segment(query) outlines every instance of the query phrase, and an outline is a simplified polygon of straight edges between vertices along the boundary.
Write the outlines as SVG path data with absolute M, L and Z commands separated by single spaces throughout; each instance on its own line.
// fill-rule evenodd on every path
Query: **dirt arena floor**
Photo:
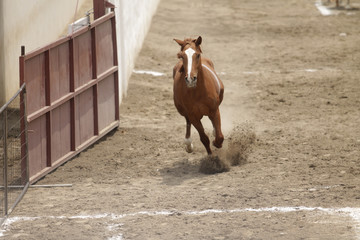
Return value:
M 136 71 L 153 71 L 165 74 L 160 76 L 134 73 L 130 80 L 128 95 L 120 106 L 121 126 L 92 147 L 41 180 L 37 184 L 73 184 L 71 188 L 31 188 L 1 229 L 2 239 L 106 239 L 110 240 L 147 239 L 360 239 L 360 15 L 357 9 L 341 9 L 336 15 L 322 16 L 313 0 L 276 0 L 268 1 L 162 0 L 136 63 Z M 203 54 L 213 60 L 216 69 L 225 86 L 224 101 L 220 108 L 225 136 L 224 148 L 214 153 L 224 157 L 230 150 L 231 136 L 241 138 L 257 135 L 246 158 L 227 172 L 209 175 L 199 172 L 200 163 L 206 152 L 193 128 L 194 153 L 188 154 L 184 150 L 185 120 L 176 112 L 172 97 L 172 69 L 177 61 L 176 55 L 179 48 L 172 38 L 203 36 Z M 360 1 L 352 0 L 352 6 L 360 9 Z M 209 120 L 204 119 L 207 131 L 211 135 Z M 235 126 L 239 131 L 233 132 Z

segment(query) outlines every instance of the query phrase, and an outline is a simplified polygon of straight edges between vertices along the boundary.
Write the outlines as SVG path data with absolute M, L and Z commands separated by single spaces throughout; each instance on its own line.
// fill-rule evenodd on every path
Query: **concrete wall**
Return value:
M 56 40 L 62 35 L 66 34 L 68 24 L 74 21 L 75 9 L 77 0 L 0 0 L 0 106 L 6 102 L 19 88 L 19 68 L 18 61 L 21 45 L 26 45 L 26 53 Z M 152 17 L 155 13 L 160 0 L 110 0 L 116 7 L 115 11 L 117 24 L 117 43 L 118 47 L 120 99 L 126 94 L 129 79 L 133 70 L 135 61 L 148 31 L 150 27 Z M 92 0 L 79 0 L 78 11 L 75 17 L 78 19 L 84 16 L 86 11 L 93 7 Z
M 135 61 L 138 54 L 141 49 L 143 42 L 150 27 L 152 18 L 156 10 L 160 0 L 112 0 L 116 7 L 115 12 L 116 13 L 117 29 L 118 55 L 120 71 L 119 77 L 120 83 L 120 96 L 126 95 L 127 88 L 129 79 L 133 70 Z
M 4 63 L 5 61 L 4 56 L 4 37 L 3 16 L 2 12 L 3 6 L 3 1 L 0 1 L 0 108 L 5 102 L 5 88 L 4 75 L 5 77 L 4 68 Z
M 67 25 L 74 21 L 75 9 L 77 4 L 77 0 L 0 0 L 0 106 L 6 102 L 19 88 L 19 64 L 18 66 L 21 45 L 26 46 L 26 53 L 56 40 L 67 31 Z M 92 0 L 79 0 L 78 5 L 78 9 L 83 9 L 85 4 L 89 6 L 88 10 L 92 8 Z M 76 14 L 78 18 L 83 17 L 86 12 L 80 13 L 79 10 Z

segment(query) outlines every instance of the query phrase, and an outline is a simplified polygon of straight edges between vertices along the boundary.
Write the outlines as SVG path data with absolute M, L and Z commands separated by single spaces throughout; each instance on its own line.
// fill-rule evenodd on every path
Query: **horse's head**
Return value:
M 183 65 L 185 73 L 185 81 L 187 85 L 187 87 L 191 88 L 196 87 L 197 79 L 198 75 L 198 71 L 201 65 L 201 53 L 202 53 L 200 45 L 202 41 L 202 39 L 200 35 L 197 39 L 188 38 L 184 40 L 173 39 L 181 46 L 181 50 L 178 54 L 178 58 L 181 58 L 183 61 Z

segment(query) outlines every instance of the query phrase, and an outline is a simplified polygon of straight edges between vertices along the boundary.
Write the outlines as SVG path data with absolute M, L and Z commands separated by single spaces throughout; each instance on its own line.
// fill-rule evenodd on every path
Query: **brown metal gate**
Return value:
M 119 125 L 119 96 L 115 16 L 112 12 L 94 21 L 91 25 L 79 30 L 69 37 L 65 37 L 38 50 L 20 56 L 20 84 L 26 82 L 27 90 L 28 151 L 29 163 L 29 175 L 31 184 L 77 154 Z

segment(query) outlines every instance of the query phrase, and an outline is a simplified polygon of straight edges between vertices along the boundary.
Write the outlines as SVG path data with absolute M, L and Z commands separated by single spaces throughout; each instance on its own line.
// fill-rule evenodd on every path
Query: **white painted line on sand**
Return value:
M 306 69 L 303 71 L 310 72 L 317 72 L 319 70 L 315 69 Z
M 261 73 L 258 71 L 244 71 L 243 74 L 248 75 L 252 75 Z
M 112 220 L 117 220 L 122 219 L 128 217 L 141 215 L 152 216 L 168 216 L 176 214 L 183 215 L 197 215 L 216 214 L 239 213 L 253 212 L 257 213 L 264 212 L 285 213 L 296 212 L 323 212 L 329 214 L 335 215 L 339 215 L 351 217 L 354 221 L 354 226 L 356 230 L 357 238 L 360 239 L 360 208 L 352 208 L 350 207 L 338 208 L 308 207 L 302 206 L 297 207 L 275 207 L 253 208 L 222 209 L 209 209 L 198 211 L 179 211 L 175 210 L 149 211 L 142 211 L 133 213 L 121 214 L 108 213 L 92 215 L 57 216 L 25 217 L 10 217 L 6 219 L 0 231 L 0 237 L 5 236 L 6 231 L 10 229 L 12 224 L 23 221 L 33 221 L 41 219 L 101 219 L 108 218 Z M 123 234 L 119 234 L 108 239 L 110 240 L 123 240 Z M 117 227 L 122 226 L 122 224 L 117 224 L 115 225 L 109 225 L 109 231 Z
M 317 0 L 315 4 L 315 5 L 322 15 L 325 16 L 333 15 L 335 13 L 322 4 L 321 0 Z
M 318 68 L 309 68 L 301 69 L 277 70 L 279 69 L 272 70 L 268 70 L 250 71 L 246 71 L 238 72 L 237 74 L 251 75 L 255 75 L 267 73 L 274 73 L 278 74 L 287 73 L 295 73 L 300 72 L 313 73 L 321 71 L 324 72 L 324 71 L 328 72 L 330 71 L 334 72 L 338 71 L 342 71 L 341 69 L 326 67 L 322 67 Z
M 323 5 L 322 0 L 316 0 L 315 5 L 319 11 L 323 16 L 337 15 L 341 14 L 345 14 L 349 16 L 351 15 L 355 15 L 356 14 L 355 11 L 352 11 L 348 12 L 348 10 L 351 10 L 356 9 L 358 8 L 354 8 L 348 4 L 348 5 L 345 6 L 345 12 L 340 9 L 337 9 L 333 7 L 331 8 L 325 5 Z M 357 5 L 356 3 L 353 5 Z
M 133 70 L 133 73 L 140 74 L 146 74 L 156 76 L 165 76 L 165 73 L 158 72 L 154 71 L 142 70 Z

